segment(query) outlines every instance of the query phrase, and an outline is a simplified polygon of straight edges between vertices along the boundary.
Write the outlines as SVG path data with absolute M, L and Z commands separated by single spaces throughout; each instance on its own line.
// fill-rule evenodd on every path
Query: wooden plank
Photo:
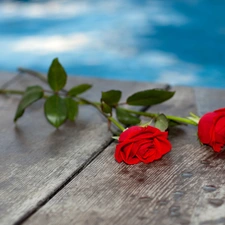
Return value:
M 28 220 L 26 221 L 25 225 L 48 224 L 131 224 L 158 224 L 162 225 L 183 224 L 204 225 L 225 224 L 225 219 L 224 215 L 225 207 L 223 203 L 225 194 L 225 189 L 223 186 L 225 182 L 225 176 L 224 153 L 217 155 L 208 147 L 200 147 L 195 137 L 196 127 L 188 127 L 170 129 L 170 139 L 173 145 L 173 150 L 162 159 L 148 165 L 141 164 L 132 166 L 128 166 L 124 164 L 117 164 L 114 160 L 113 155 L 115 147 L 115 143 L 112 144 L 93 162 L 42 208 Z M 196 113 L 195 98 L 193 90 L 189 88 L 177 88 L 176 96 L 162 106 L 157 107 L 153 110 L 184 116 L 190 111 Z M 224 102 L 216 101 L 208 101 L 203 104 L 199 96 L 202 96 L 199 91 L 197 99 L 200 112 L 201 110 L 200 104 L 204 106 L 204 110 L 208 111 L 225 106 Z M 210 98 L 216 100 L 219 94 L 224 97 L 225 91 L 207 90 L 203 90 L 207 99 L 206 93 L 211 94 Z
M 209 147 L 203 147 L 203 150 L 208 152 L 206 159 L 208 160 L 209 164 L 206 164 L 206 166 L 201 177 L 203 185 L 212 185 L 216 187 L 216 191 L 205 193 L 204 192 L 201 194 L 196 202 L 196 206 L 193 211 L 193 215 L 192 219 L 193 223 L 202 225 L 225 224 L 225 185 L 225 167 L 224 163 L 225 155 L 225 151 L 218 154 L 212 152 Z M 208 112 L 213 111 L 219 108 L 225 108 L 225 89 L 213 89 L 199 88 L 195 89 L 197 104 L 198 112 L 200 116 Z
M 195 88 L 195 91 L 196 99 L 198 107 L 198 111 L 199 115 L 202 115 L 206 113 L 207 112 L 212 111 L 219 108 L 224 108 L 225 106 L 225 89 L 215 89 L 199 88 Z
M 0 225 L 18 224 L 52 196 L 70 179 L 78 173 L 98 154 L 111 142 L 111 133 L 107 131 L 107 126 L 102 117 L 92 108 L 85 106 L 81 108 L 78 119 L 75 124 L 68 123 L 58 130 L 56 130 L 45 121 L 41 102 L 36 103 L 26 110 L 25 114 L 18 122 L 16 126 L 13 123 L 13 118 L 18 102 L 18 97 L 15 96 L 9 97 L 0 96 L 0 104 L 4 104 L 4 108 L 0 112 L 0 167 L 1 171 L 0 180 Z M 70 77 L 68 87 L 84 82 L 94 83 L 93 90 L 86 94 L 94 100 L 99 100 L 102 90 L 115 89 L 119 89 L 123 90 L 124 98 L 128 95 L 139 90 L 149 88 L 153 88 L 153 84 L 130 82 L 106 81 L 106 80 L 75 77 L 75 78 Z M 24 89 L 27 85 L 40 84 L 38 80 L 25 76 L 21 76 L 21 78 L 9 88 Z
M 15 73 L 3 72 L 0 71 L 0 89 L 4 89 L 8 87 L 11 84 L 15 82 L 16 82 L 17 78 L 17 75 Z M 2 101 L 0 101 L 0 108 L 1 112 L 3 109 L 4 111 L 8 109 L 8 108 L 4 102 Z M 3 96 L 1 95 L 2 98 L 6 99 L 9 97 L 7 96 Z
M 71 224 L 81 225 L 85 224 L 103 224 L 112 225 L 116 224 L 131 225 L 147 224 L 158 225 L 191 224 L 195 225 L 200 224 L 224 224 L 224 210 L 225 204 L 221 206 L 214 204 L 208 203 L 208 199 L 223 198 L 225 190 L 222 186 L 225 182 L 225 177 L 224 173 L 225 167 L 224 162 L 224 154 L 217 156 L 207 147 L 201 147 L 197 141 L 196 132 L 196 127 L 187 126 L 183 127 L 171 128 L 169 138 L 173 146 L 172 151 L 159 160 L 147 165 L 141 164 L 131 166 L 116 163 L 114 157 L 115 143 L 113 143 L 102 153 L 84 170 L 73 180 L 44 206 L 24 223 L 24 225 L 35 225 L 46 224 L 50 225 Z M 196 113 L 195 94 L 193 88 L 176 87 L 177 92 L 174 98 L 162 105 L 155 107 L 152 111 L 162 111 L 168 114 L 174 114 L 180 116 L 185 116 L 191 111 Z M 199 219 L 200 211 L 204 216 L 205 212 L 201 207 L 206 204 L 211 211 L 207 211 L 207 218 L 213 217 L 212 210 L 217 215 L 215 220 L 207 220 L 203 218 Z M 215 192 L 212 186 L 205 185 L 215 185 Z M 217 213 L 218 207 L 222 210 Z

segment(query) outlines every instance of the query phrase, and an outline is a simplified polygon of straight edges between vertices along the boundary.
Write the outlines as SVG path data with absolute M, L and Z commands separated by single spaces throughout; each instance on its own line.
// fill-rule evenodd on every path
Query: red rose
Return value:
M 215 110 L 217 111 L 207 113 L 201 117 L 201 118 L 198 125 L 198 133 L 199 139 L 203 144 L 207 144 L 211 146 L 216 152 L 220 152 L 222 148 L 225 144 L 225 108 L 222 108 L 222 109 Z
M 140 162 L 149 163 L 153 161 L 161 158 L 162 156 L 170 151 L 172 146 L 171 145 L 167 138 L 169 133 L 165 132 L 162 132 L 158 129 L 154 127 L 150 126 L 143 127 L 137 126 L 132 126 L 124 131 L 120 136 L 118 145 L 116 146 L 115 157 L 116 161 L 120 163 L 123 161 L 128 164 L 136 164 Z

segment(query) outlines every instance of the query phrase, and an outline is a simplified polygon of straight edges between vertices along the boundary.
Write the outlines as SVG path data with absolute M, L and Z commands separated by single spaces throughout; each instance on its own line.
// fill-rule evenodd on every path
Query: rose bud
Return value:
M 169 133 L 160 131 L 159 129 L 151 126 L 147 126 L 143 127 L 139 126 L 132 126 L 121 133 L 119 138 L 119 142 L 116 147 L 115 156 L 116 161 L 120 163 L 122 161 L 128 164 L 136 164 L 141 162 L 145 163 L 149 163 L 153 161 L 161 158 L 162 156 L 170 151 L 172 146 L 171 145 L 167 138 Z
M 212 147 L 214 151 L 219 152 L 220 152 L 222 148 L 225 144 L 225 108 L 223 108 L 217 110 L 213 112 L 209 112 L 202 116 L 199 122 L 198 127 L 198 135 L 200 142 L 201 142 L 208 145 Z

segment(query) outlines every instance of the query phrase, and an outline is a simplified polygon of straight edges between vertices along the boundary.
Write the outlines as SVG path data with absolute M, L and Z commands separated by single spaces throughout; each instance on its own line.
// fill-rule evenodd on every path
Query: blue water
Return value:
M 175 85 L 202 86 L 206 87 L 225 88 L 225 0 L 219 0 L 106 0 L 94 0 L 66 1 L 61 0 L 57 1 L 0 1 L 0 71 L 15 71 L 18 66 L 46 72 L 53 58 L 58 57 L 69 74 L 116 79 L 160 82 L 165 82 Z

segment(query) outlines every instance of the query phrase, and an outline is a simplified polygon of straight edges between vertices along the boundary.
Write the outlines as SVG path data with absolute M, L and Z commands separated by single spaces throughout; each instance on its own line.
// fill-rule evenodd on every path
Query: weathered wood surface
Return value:
M 225 224 L 225 186 L 225 174 L 224 153 L 216 154 L 208 147 L 201 147 L 197 141 L 196 132 L 196 128 L 188 126 L 186 127 L 174 128 L 170 130 L 170 137 L 173 147 L 172 151 L 161 159 L 148 165 L 142 164 L 130 166 L 116 163 L 113 156 L 116 144 L 114 142 L 107 148 L 84 170 L 44 206 L 24 223 L 26 225 L 38 225 L 42 224 L 55 225 L 67 224 L 86 225 L 108 225 L 112 224 L 133 225 L 137 224 L 170 225 L 178 224 L 185 225 L 191 224 L 196 225 L 220 225 Z M 177 87 L 177 93 L 174 98 L 162 105 L 156 107 L 152 110 L 184 116 L 190 111 L 194 112 L 201 111 L 201 107 L 204 106 L 204 112 L 213 110 L 212 105 L 217 108 L 225 106 L 225 91 L 214 91 L 214 95 L 221 94 L 218 96 L 217 102 L 205 101 L 212 93 L 211 91 L 202 89 L 198 91 L 198 98 L 195 94 L 194 89 L 190 88 Z M 204 92 L 204 99 L 200 96 Z M 197 98 L 198 105 L 195 104 Z
M 82 107 L 75 125 L 72 123 L 68 123 L 58 130 L 56 130 L 50 125 L 46 121 L 43 114 L 42 103 L 36 103 L 29 108 L 15 126 L 13 122 L 14 115 L 19 99 L 17 96 L 6 97 L 0 95 L 0 105 L 4 105 L 0 111 L 0 168 L 1 172 L 0 179 L 0 225 L 19 224 L 34 211 L 47 201 L 73 177 L 77 174 L 107 146 L 111 141 L 111 133 L 107 131 L 107 125 L 97 111 L 87 106 Z M 142 89 L 153 88 L 155 85 L 144 83 L 109 81 L 105 81 L 100 79 L 76 78 L 70 77 L 68 87 L 81 83 L 86 82 L 94 84 L 93 90 L 84 95 L 95 100 L 100 100 L 101 91 L 112 89 L 119 89 L 123 90 L 123 97 Z M 26 76 L 21 76 L 21 78 L 7 88 L 24 89 L 27 85 L 40 84 L 39 80 Z
M 217 109 L 220 108 L 225 108 L 225 89 L 215 89 L 199 88 L 195 88 L 195 94 L 198 107 L 198 114 L 201 115 L 202 115 L 211 110 Z
M 17 75 L 12 73 L 6 72 L 0 72 L 0 87 L 5 86 L 3 85 L 7 85 L 8 82 L 9 84 L 12 80 L 13 78 L 14 80 Z

